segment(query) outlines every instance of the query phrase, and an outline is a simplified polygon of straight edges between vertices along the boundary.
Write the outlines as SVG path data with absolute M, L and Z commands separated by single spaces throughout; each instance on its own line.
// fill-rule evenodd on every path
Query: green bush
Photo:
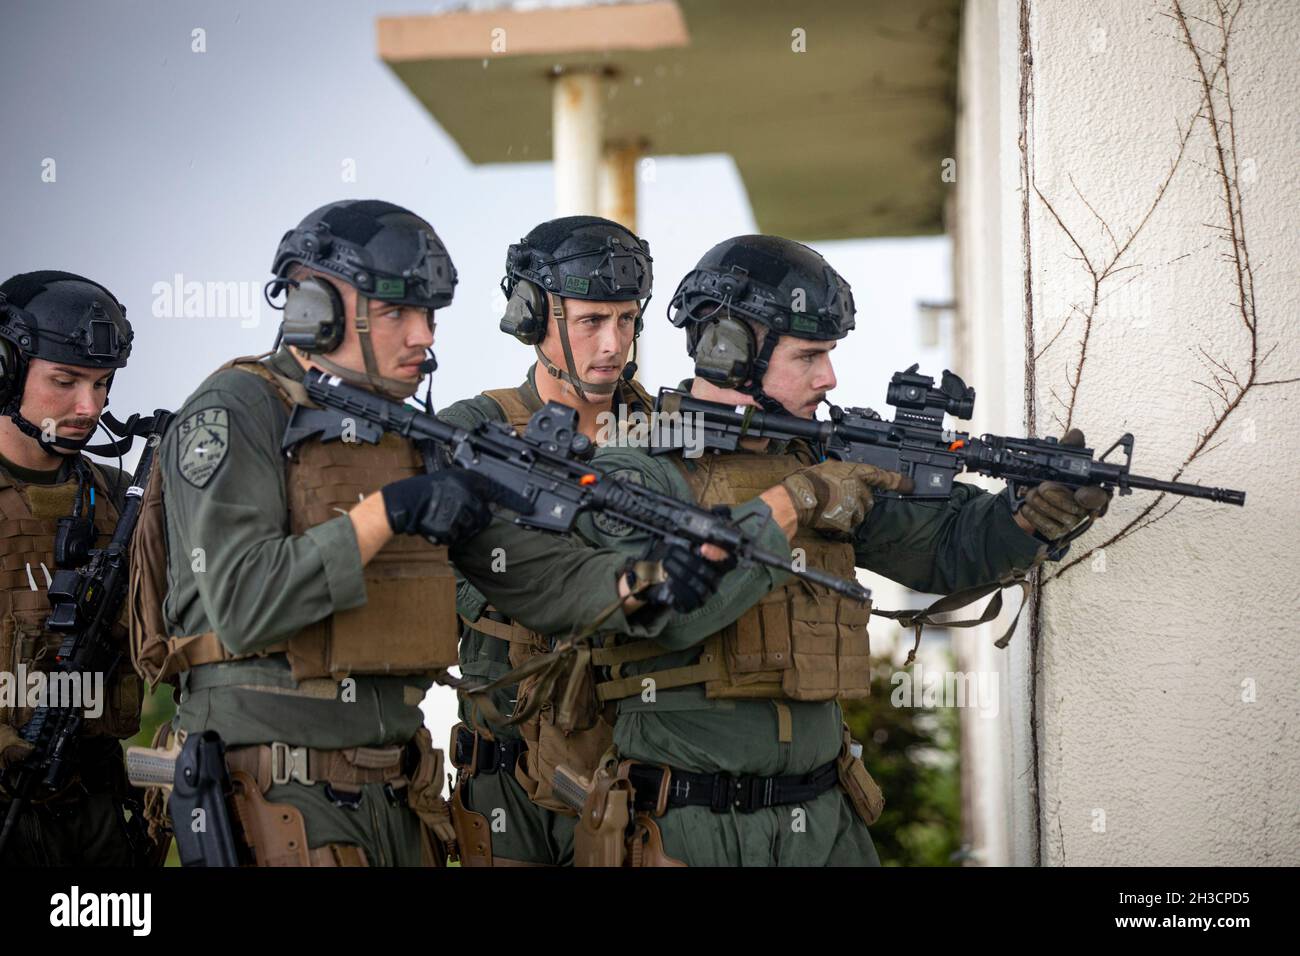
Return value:
M 863 761 L 885 795 L 886 805 L 881 816 L 870 830 L 882 864 L 889 866 L 956 866 L 961 846 L 961 810 L 957 708 L 941 707 L 931 709 L 893 706 L 891 675 L 898 669 L 887 659 L 872 659 L 872 693 L 869 698 L 845 702 L 844 713 L 854 737 L 863 744 Z

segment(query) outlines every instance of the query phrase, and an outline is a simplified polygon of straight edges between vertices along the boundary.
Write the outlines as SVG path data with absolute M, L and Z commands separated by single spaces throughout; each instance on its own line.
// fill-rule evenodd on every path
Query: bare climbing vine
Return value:
M 1242 325 L 1248 348 L 1247 364 L 1235 366 L 1197 346 L 1197 357 L 1213 384 L 1196 381 L 1211 393 L 1209 422 L 1197 435 L 1190 452 L 1168 480 L 1177 481 L 1194 461 L 1216 449 L 1225 439 L 1213 440 L 1248 393 L 1257 388 L 1299 382 L 1300 378 L 1263 380 L 1261 370 L 1277 347 L 1277 342 L 1261 352 L 1254 274 L 1247 239 L 1242 197 L 1229 54 L 1234 27 L 1246 0 L 1213 0 L 1214 20 L 1187 14 L 1182 0 L 1172 0 L 1168 12 L 1195 67 L 1194 80 L 1201 89 L 1200 102 L 1185 129 L 1179 124 L 1179 145 L 1168 170 L 1148 206 L 1122 242 L 1070 178 L 1073 189 L 1104 231 L 1110 248 L 1091 255 L 1036 185 L 1035 192 L 1064 234 L 1074 246 L 1092 283 L 1087 303 L 1073 305 L 1061 326 L 1034 358 L 1037 363 L 1077 318 L 1083 322 L 1074 360 L 1066 366 L 1066 396 L 1050 391 L 1065 417 L 1054 411 L 1053 416 L 1065 431 L 1073 422 L 1099 305 L 1122 272 L 1139 267 L 1128 261 L 1134 242 L 1160 204 L 1185 158 L 1192 131 L 1204 120 L 1213 154 L 1210 167 L 1220 187 L 1224 221 L 1205 224 L 1226 247 L 1222 257 L 1231 264 L 1234 277 L 1233 312 Z M 1044 582 L 1055 580 L 1095 553 L 1166 517 L 1182 499 L 1160 510 L 1166 495 L 1161 493 L 1119 531 L 1062 566 Z M 1208 45 L 1200 42 L 1189 21 L 1200 24 L 1199 34 L 1208 35 Z

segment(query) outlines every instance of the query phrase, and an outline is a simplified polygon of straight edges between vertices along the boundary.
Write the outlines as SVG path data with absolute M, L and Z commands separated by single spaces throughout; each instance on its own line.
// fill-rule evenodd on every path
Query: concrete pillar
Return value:
M 553 82 L 553 150 L 557 216 L 591 215 L 597 212 L 602 139 L 600 108 L 601 77 L 593 73 L 570 72 L 558 75 Z
M 620 144 L 606 146 L 601 169 L 599 215 L 617 222 L 636 233 L 637 229 L 637 165 L 643 154 L 640 144 Z

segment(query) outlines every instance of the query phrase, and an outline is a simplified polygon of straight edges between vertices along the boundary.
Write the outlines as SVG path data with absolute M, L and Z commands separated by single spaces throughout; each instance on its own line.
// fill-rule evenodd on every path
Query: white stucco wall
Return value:
M 972 430 L 1061 434 L 1086 332 L 1087 347 L 1071 416 L 1099 452 L 1126 430 L 1136 434 L 1133 472 L 1169 479 L 1218 420 L 1213 446 L 1186 467 L 1181 480 L 1247 490 L 1245 509 L 1194 500 L 1088 558 L 1043 589 L 1037 627 L 1022 626 L 1007 653 L 990 649 L 992 633 L 976 635 L 965 646 L 971 666 L 1001 668 L 1008 676 L 1006 719 L 970 734 L 965 780 L 977 812 L 972 828 L 989 863 L 1100 864 L 1300 864 L 1300 556 L 1300 508 L 1291 489 L 1300 469 L 1300 383 L 1262 384 L 1300 377 L 1300 322 L 1298 133 L 1300 6 L 1288 0 L 1244 0 L 1231 30 L 1226 73 L 1214 73 L 1223 39 L 1212 0 L 1182 0 L 1181 7 L 1212 83 L 1219 144 L 1212 135 L 1201 79 L 1170 0 L 971 0 L 965 10 L 959 127 L 956 284 L 962 320 L 957 367 L 980 392 Z M 1129 525 L 1156 496 L 1141 492 L 1115 499 L 1106 518 L 1074 547 L 1065 565 Z M 1238 239 L 1231 238 L 1219 148 L 1229 171 Z M 1211 362 L 1226 364 L 1244 387 L 1251 379 L 1252 334 L 1256 378 L 1225 416 L 1241 388 Z M 1247 255 L 1251 270 L 1244 309 L 1237 277 Z M 1226 380 L 1227 401 L 1210 394 L 1211 372 Z M 1025 11 L 1030 62 L 1019 56 Z M 1033 700 L 1033 715 L 1014 708 Z

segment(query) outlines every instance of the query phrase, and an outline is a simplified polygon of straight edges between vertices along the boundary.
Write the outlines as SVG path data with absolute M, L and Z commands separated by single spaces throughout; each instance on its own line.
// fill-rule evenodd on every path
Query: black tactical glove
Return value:
M 698 547 L 674 545 L 663 554 L 659 561 L 665 580 L 642 595 L 649 603 L 669 606 L 679 612 L 689 612 L 698 609 L 715 593 L 723 576 L 736 565 L 735 557 L 729 555 L 725 561 L 713 561 L 701 555 Z
M 1097 484 L 1073 489 L 1058 482 L 1044 482 L 1031 489 L 1026 495 L 1019 511 L 1042 539 L 1050 543 L 1060 539 L 1090 513 L 1094 519 L 1105 515 L 1112 494 Z M 1061 441 L 1062 445 L 1085 447 L 1085 440 L 1082 431 L 1072 427 Z
M 459 468 L 451 468 L 414 476 L 387 484 L 381 491 L 390 526 L 396 534 L 421 534 L 435 544 L 454 544 L 477 533 L 487 526 L 492 517 L 488 502 L 499 502 L 518 510 L 528 511 L 528 502 L 520 496 L 503 488 L 482 475 Z

